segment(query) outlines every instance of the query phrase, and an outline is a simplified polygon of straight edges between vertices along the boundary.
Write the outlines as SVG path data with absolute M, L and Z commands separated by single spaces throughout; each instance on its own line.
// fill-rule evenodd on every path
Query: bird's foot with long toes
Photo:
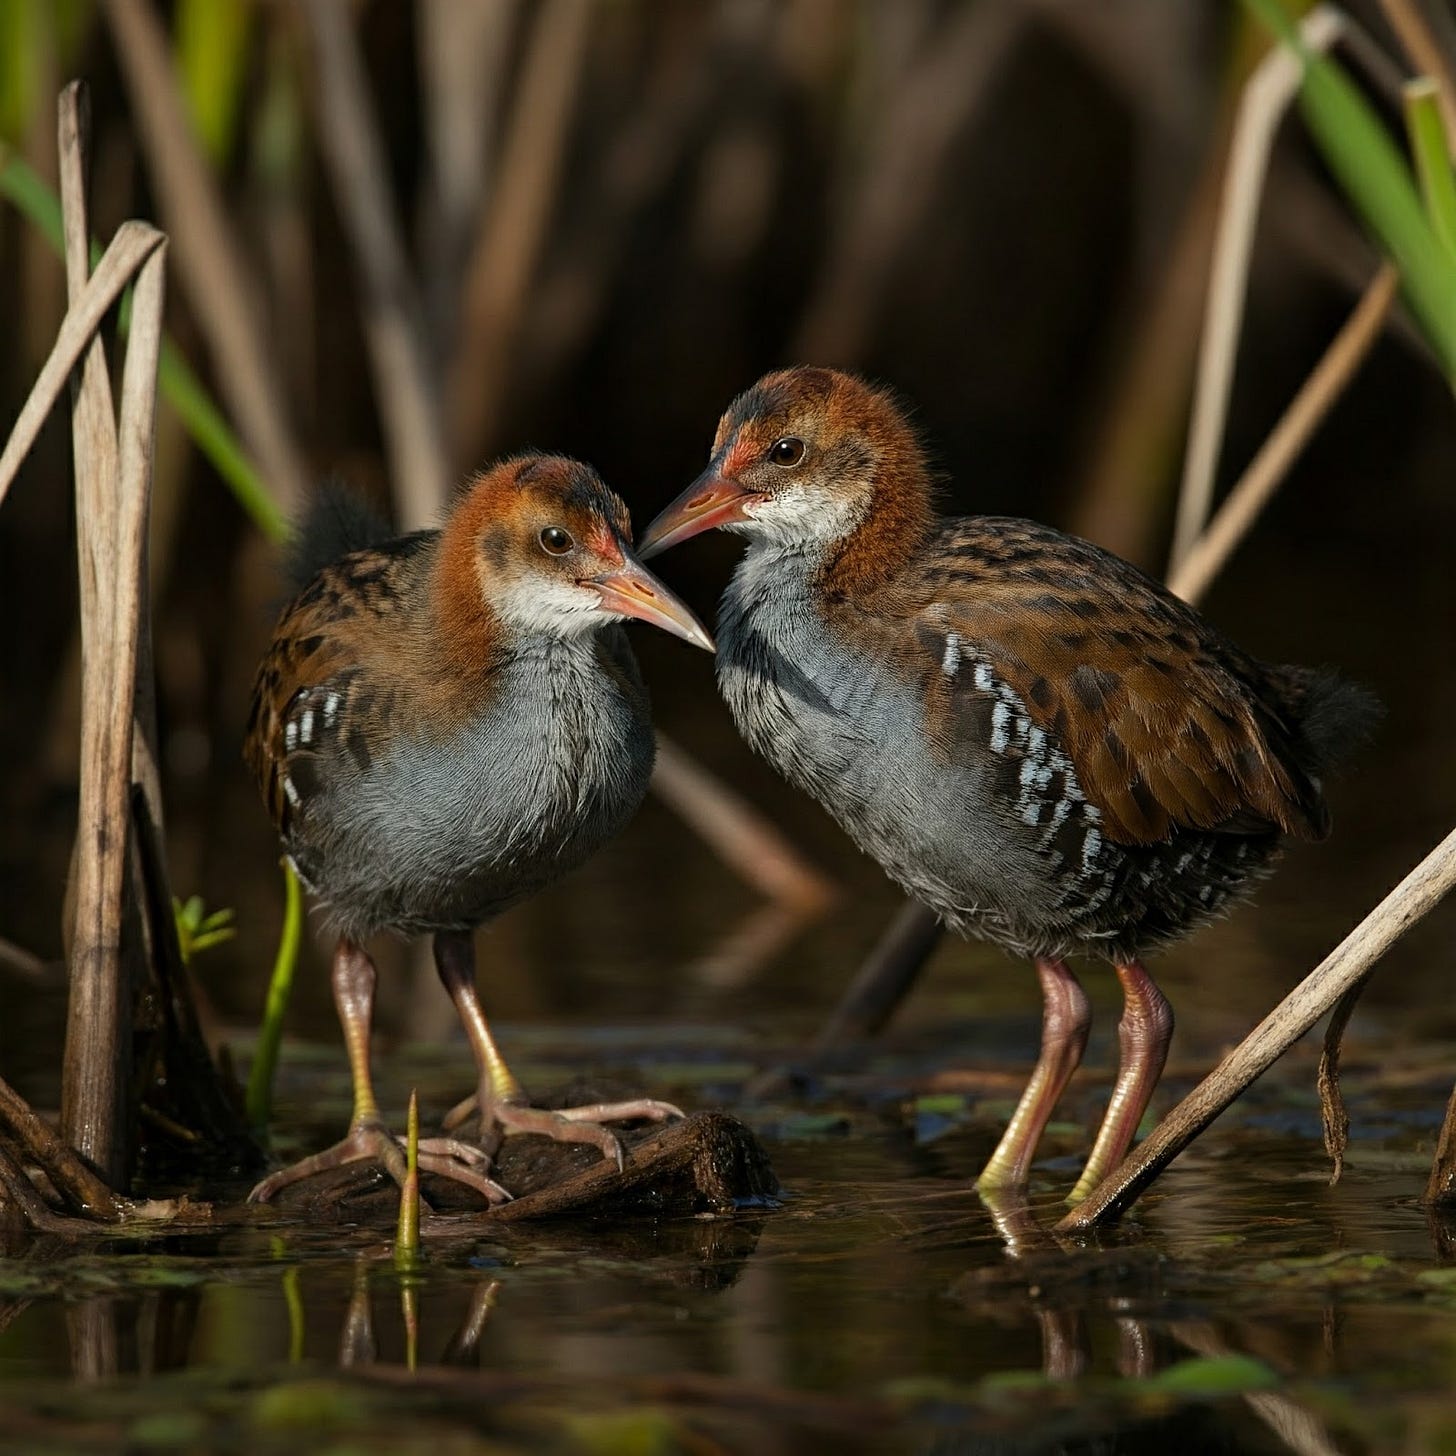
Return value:
M 249 1202 L 267 1202 L 285 1187 L 320 1173 L 356 1162 L 377 1161 L 401 1188 L 405 1184 L 407 1169 L 403 1142 L 388 1129 L 378 1117 L 356 1118 L 347 1135 L 333 1146 L 272 1173 L 257 1184 L 249 1195 Z M 509 1192 L 486 1174 L 491 1162 L 484 1150 L 452 1137 L 425 1139 L 418 1144 L 418 1166 L 421 1171 L 459 1183 L 481 1194 L 491 1206 L 511 1200 Z
M 560 1109 L 542 1109 L 522 1102 L 478 1093 L 457 1105 L 447 1115 L 443 1124 L 447 1132 L 463 1125 L 484 1106 L 486 1110 L 480 1121 L 481 1144 L 495 1147 L 503 1137 L 533 1133 L 560 1142 L 576 1142 L 598 1147 L 604 1158 L 615 1162 L 619 1172 L 625 1168 L 625 1153 L 619 1138 L 602 1124 L 642 1120 L 658 1122 L 685 1118 L 686 1114 L 674 1104 L 650 1098 L 595 1103 Z

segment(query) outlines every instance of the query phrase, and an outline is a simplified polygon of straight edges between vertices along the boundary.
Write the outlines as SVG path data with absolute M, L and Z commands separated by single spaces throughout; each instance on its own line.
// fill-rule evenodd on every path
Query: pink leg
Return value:
M 1084 1170 L 1067 1201 L 1074 1205 L 1087 1197 L 1107 1173 L 1120 1163 L 1132 1142 L 1164 1066 L 1174 1027 L 1172 1008 L 1139 961 L 1115 967 L 1126 999 L 1119 1027 L 1120 1067 L 1107 1110 Z
M 1037 958 L 1036 965 L 1043 991 L 1044 1007 L 1041 1052 L 1031 1078 L 1000 1143 L 977 1180 L 977 1187 L 990 1190 L 1025 1186 L 1037 1145 L 1055 1106 L 1082 1057 L 1086 1044 L 1091 1018 L 1089 1001 L 1072 971 L 1059 959 Z

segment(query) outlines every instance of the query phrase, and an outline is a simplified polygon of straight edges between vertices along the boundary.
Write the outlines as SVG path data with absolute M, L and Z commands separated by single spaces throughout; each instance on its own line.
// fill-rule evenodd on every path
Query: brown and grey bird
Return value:
M 433 934 L 436 968 L 460 1016 L 477 1062 L 481 1140 L 437 1139 L 422 1145 L 421 1167 L 474 1187 L 491 1201 L 508 1196 L 487 1174 L 500 1137 L 519 1132 L 590 1143 L 621 1162 L 621 1146 L 605 1122 L 681 1115 L 669 1104 L 648 1100 L 547 1111 L 531 1107 L 497 1049 L 476 992 L 472 932 L 476 927 L 584 862 L 627 823 L 644 798 L 655 754 L 648 699 L 620 619 L 638 617 L 711 651 L 713 642 L 687 608 L 634 557 L 628 510 L 589 466 L 560 457 L 528 455 L 506 461 L 473 480 L 441 528 L 365 545 L 358 524 L 326 493 L 303 531 L 294 576 L 300 592 L 284 610 L 257 677 L 244 750 L 289 857 L 339 933 L 332 984 L 352 1068 L 355 1110 L 343 1141 L 267 1178 L 253 1192 L 258 1200 L 315 1171 L 360 1159 L 377 1158 L 397 1180 L 405 1174 L 399 1145 L 380 1117 L 370 1082 L 369 1040 L 376 971 L 364 943 L 376 933 Z
M 719 609 L 718 683 L 743 736 L 792 783 L 817 798 L 889 875 L 951 927 L 1035 960 L 1044 993 L 1043 1047 L 1029 1086 L 979 1182 L 985 1189 L 1024 1185 L 1039 1138 L 1086 1045 L 1091 1009 L 1065 957 L 1076 952 L 1110 959 L 1124 990 L 1120 1074 L 1073 1200 L 1083 1197 L 1126 1153 L 1161 1071 L 1173 1029 L 1172 1010 L 1143 966 L 1142 955 L 1218 915 L 1271 865 L 1285 836 L 1324 837 L 1330 825 L 1320 778 L 1366 734 L 1379 709 L 1368 693 L 1321 671 L 1262 664 L 1240 650 L 1190 607 L 1124 561 L 1092 545 L 1023 519 L 936 516 L 924 454 L 900 407 L 888 393 L 834 370 L 801 367 L 769 375 L 734 401 L 720 422 L 707 469 L 645 532 L 643 558 L 714 526 L 746 536 L 749 545 Z

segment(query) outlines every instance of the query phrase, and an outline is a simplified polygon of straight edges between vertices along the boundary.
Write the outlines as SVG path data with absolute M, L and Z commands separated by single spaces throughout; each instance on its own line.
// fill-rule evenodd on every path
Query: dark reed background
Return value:
M 554 0 L 476 5 L 353 5 L 398 213 L 420 284 L 456 478 L 493 455 L 532 444 L 592 459 L 644 522 L 701 467 L 720 408 L 764 369 L 795 360 L 846 364 L 893 383 L 913 402 L 945 476 L 947 509 L 1028 514 L 1086 534 L 1160 573 L 1172 513 L 1228 117 L 1260 41 L 1234 3 L 874 0 Z M 1335 791 L 1337 831 L 1330 845 L 1298 849 L 1256 906 L 1166 958 L 1184 1050 L 1204 1051 L 1238 1034 L 1450 826 L 1454 801 L 1456 424 L 1450 393 L 1412 332 L 1398 325 L 1383 340 L 1206 604 L 1211 617 L 1264 657 L 1334 664 L 1375 687 L 1390 709 L 1379 739 Z M 700 964 L 757 899 L 656 801 L 612 851 L 494 927 L 482 949 L 489 1005 L 505 1019 L 711 1017 L 808 1029 L 898 903 L 895 892 L 818 811 L 749 758 L 716 699 L 708 660 L 656 634 L 635 632 L 663 728 L 761 807 L 845 889 L 838 907 L 744 983 L 715 991 Z M 156 8 L 257 294 L 273 369 L 306 470 L 391 496 L 357 272 L 319 145 L 316 58 L 302 7 L 202 0 Z M 255 1023 L 282 911 L 273 837 L 238 755 L 249 686 L 278 595 L 270 548 L 163 407 L 151 565 L 173 885 L 238 910 L 238 938 L 201 959 L 197 974 L 221 1025 Z M 56 418 L 0 514 L 0 936 L 55 962 L 75 801 L 77 658 L 69 431 Z M 1375 255 L 1291 122 L 1278 149 L 1262 219 L 1221 481 L 1247 460 L 1374 270 Z M 8 4 L 0 112 L 4 143 L 54 178 L 54 94 L 68 76 L 90 82 L 95 116 L 94 219 L 102 237 L 129 215 L 176 227 L 159 201 L 118 63 L 114 5 Z M 14 208 L 0 207 L 0 421 L 13 420 L 64 312 L 61 265 Z M 0 1066 L 45 1098 L 59 1042 L 62 983 L 0 967 Z M 906 1019 L 1021 1009 L 1032 1048 L 1033 981 L 994 953 L 953 944 Z M 1375 980 L 1374 1011 L 1451 1029 L 1449 911 L 1405 941 Z M 708 617 L 738 548 L 716 537 L 666 558 L 665 573 Z M 168 297 L 171 334 L 226 404 L 199 323 L 210 301 L 190 291 L 173 255 Z M 438 1020 L 415 1011 L 406 975 L 384 991 L 385 1032 L 422 1033 Z M 304 975 L 294 1027 L 333 1037 L 324 976 Z M 474 309 L 460 304 L 483 249 L 492 261 Z M 1394 51 L 1376 5 L 1349 6 Z

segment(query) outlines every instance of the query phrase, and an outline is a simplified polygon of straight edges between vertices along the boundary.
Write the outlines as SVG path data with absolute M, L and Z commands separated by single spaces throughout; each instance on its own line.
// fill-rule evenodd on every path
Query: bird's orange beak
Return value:
M 689 607 L 643 566 L 633 553 L 623 548 L 623 566 L 589 579 L 584 583 L 597 588 L 604 610 L 645 621 L 710 652 L 715 652 L 715 643 Z
M 702 532 L 746 519 L 745 505 L 757 497 L 757 493 L 744 489 L 738 482 L 710 467 L 649 525 L 639 544 L 639 554 L 644 560 Z

